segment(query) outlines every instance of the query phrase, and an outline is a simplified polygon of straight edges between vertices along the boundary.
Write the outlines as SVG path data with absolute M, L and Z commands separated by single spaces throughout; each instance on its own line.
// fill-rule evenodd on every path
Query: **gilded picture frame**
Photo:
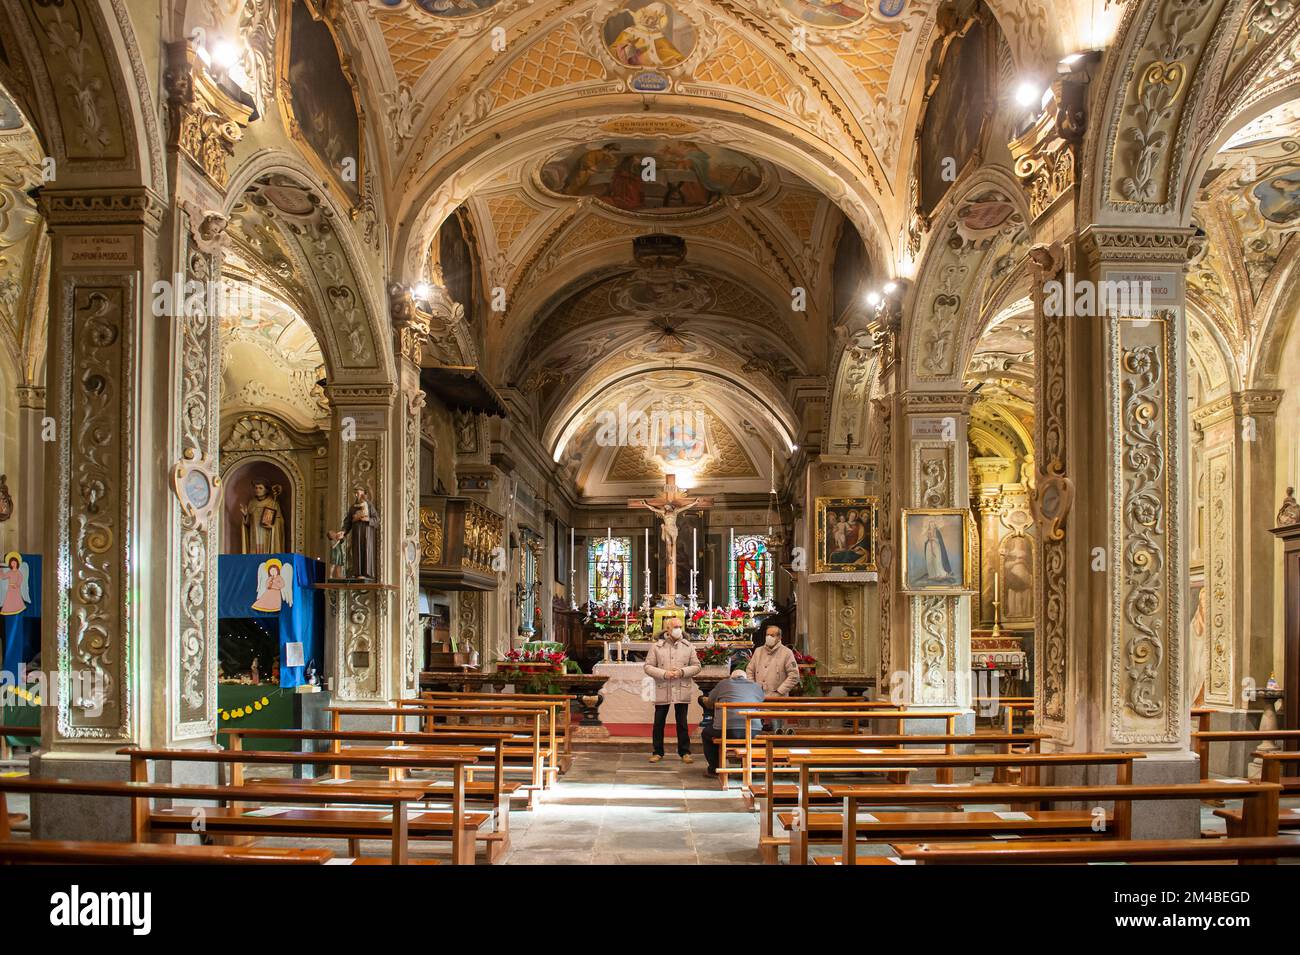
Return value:
M 359 215 L 364 201 L 367 161 L 365 143 L 365 114 L 355 73 L 338 35 L 337 26 L 328 16 L 323 15 L 320 0 L 280 0 L 281 28 L 276 40 L 276 79 L 278 94 L 276 98 L 283 123 L 290 137 L 301 149 L 304 156 L 325 185 L 348 206 L 353 217 Z M 323 25 L 332 43 L 342 78 L 350 89 L 357 125 L 355 154 L 355 182 L 344 180 L 341 169 L 335 169 L 312 141 L 297 117 L 295 106 L 295 87 L 290 74 L 294 67 L 293 56 L 294 11 L 300 6 L 309 18 Z
M 915 508 L 902 510 L 901 519 L 901 579 L 903 592 L 925 594 L 972 594 L 978 561 L 975 523 L 968 508 Z
M 817 497 L 816 502 L 816 530 L 814 574 L 857 573 L 877 570 L 877 550 L 879 507 L 879 498 L 872 496 L 859 497 Z

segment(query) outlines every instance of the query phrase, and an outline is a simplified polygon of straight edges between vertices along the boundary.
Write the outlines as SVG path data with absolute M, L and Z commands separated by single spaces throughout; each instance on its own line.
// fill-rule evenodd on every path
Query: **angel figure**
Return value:
M 278 558 L 272 558 L 258 566 L 258 593 L 256 601 L 252 605 L 252 609 L 270 613 L 279 612 L 283 604 L 293 605 L 293 567 L 282 563 Z
M 16 615 L 22 613 L 31 602 L 29 587 L 29 566 L 15 550 L 5 555 L 5 569 L 0 572 L 0 615 Z

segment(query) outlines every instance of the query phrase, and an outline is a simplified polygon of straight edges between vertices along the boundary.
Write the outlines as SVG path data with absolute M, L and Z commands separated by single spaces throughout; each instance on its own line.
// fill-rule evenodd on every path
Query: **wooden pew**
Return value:
M 172 839 L 176 831 L 191 832 L 192 813 L 200 807 L 186 807 L 181 828 L 164 831 L 154 827 L 154 813 L 147 804 L 150 799 L 186 800 L 240 804 L 274 802 L 317 804 L 370 805 L 380 803 L 389 807 L 390 814 L 385 822 L 374 827 L 375 837 L 391 840 L 391 864 L 406 864 L 408 860 L 408 804 L 420 798 L 415 793 L 391 793 L 378 800 L 374 792 L 340 787 L 325 790 L 312 787 L 243 786 L 151 783 L 141 780 L 118 782 L 24 777 L 0 780 L 0 845 L 8 843 L 11 835 L 5 820 L 5 793 L 101 796 L 130 799 L 132 837 L 135 844 L 148 844 L 157 835 Z M 287 835 L 315 835 L 309 827 L 301 826 Z M 219 810 L 202 807 L 208 820 Z M 261 833 L 281 835 L 286 833 Z
M 1280 740 L 1294 746 L 1300 739 L 1300 729 L 1286 730 L 1269 730 L 1199 731 L 1192 733 L 1192 743 L 1200 758 L 1200 772 L 1202 780 L 1209 779 L 1209 747 L 1211 743 L 1224 742 L 1276 741 Z
M 490 831 L 479 829 L 476 838 L 486 844 L 488 863 L 499 861 L 508 852 L 510 797 L 522 789 L 521 784 L 505 780 L 505 743 L 512 737 L 510 733 L 434 734 L 382 731 L 281 730 L 277 729 L 227 729 L 232 751 L 258 751 L 245 743 L 261 739 L 296 740 L 302 743 L 317 741 L 329 742 L 331 753 L 345 752 L 344 742 L 361 744 L 385 741 L 402 745 L 388 748 L 360 745 L 346 747 L 346 752 L 353 754 L 401 753 L 411 755 L 469 752 L 477 754 L 481 762 L 494 766 L 492 780 L 467 780 L 464 785 L 465 803 L 485 803 L 491 807 L 493 825 Z M 390 768 L 389 781 L 357 780 L 355 784 L 380 789 L 421 789 L 426 800 L 450 798 L 451 780 L 407 780 L 408 768 Z M 321 785 L 320 780 L 246 777 L 243 782 L 252 785 L 266 784 L 279 785 L 292 784 Z
M 1004 715 L 1003 732 L 1010 733 L 1014 731 L 1014 720 L 1017 712 L 1031 714 L 1033 710 L 1034 698 L 1021 696 L 998 696 L 996 697 L 975 697 L 972 702 L 977 716 L 982 715 L 981 711 L 989 704 L 996 704 L 998 711 Z
M 490 711 L 502 713 L 536 708 L 544 714 L 546 738 L 551 753 L 545 770 L 546 786 L 553 785 L 559 774 L 567 770 L 564 750 L 569 744 L 567 726 L 568 700 L 564 698 L 538 694 L 515 701 L 513 696 L 491 700 L 474 699 L 468 700 L 443 699 L 439 700 L 399 700 L 398 707 L 406 707 L 424 714 L 435 710 L 435 716 L 426 716 L 424 728 L 430 732 L 438 728 L 437 719 L 449 721 L 454 717 L 463 720 L 463 715 L 475 714 L 481 719 L 492 719 Z
M 1286 764 L 1300 763 L 1300 751 L 1264 751 L 1253 754 L 1261 759 L 1262 765 L 1261 775 L 1262 781 L 1279 785 L 1283 796 L 1300 796 L 1300 777 L 1283 777 L 1283 769 Z M 1246 823 L 1243 811 L 1224 808 L 1213 811 L 1215 815 L 1225 820 L 1229 838 L 1245 835 Z M 1291 831 L 1300 829 L 1300 808 L 1278 808 L 1276 822 L 1279 830 Z
M 214 763 L 230 767 L 230 788 L 254 795 L 257 802 L 279 801 L 278 793 L 297 793 L 306 801 L 329 803 L 333 794 L 343 791 L 370 798 L 371 803 L 386 805 L 398 800 L 402 802 L 400 840 L 396 827 L 399 813 L 321 808 L 254 815 L 243 812 L 235 799 L 228 808 L 204 809 L 206 831 L 211 835 L 341 838 L 356 849 L 364 838 L 388 838 L 391 829 L 393 864 L 404 864 L 408 856 L 407 842 L 410 837 L 451 842 L 453 864 L 474 864 L 475 834 L 491 817 L 487 812 L 466 812 L 464 798 L 465 768 L 478 758 L 470 752 L 411 754 L 295 753 L 276 751 L 225 751 L 123 748 L 117 752 L 130 758 L 131 781 L 145 783 L 150 762 L 157 760 Z M 407 803 L 424 799 L 420 788 L 385 790 L 354 781 L 340 786 L 266 785 L 245 786 L 243 769 L 248 765 L 304 765 L 309 764 L 340 765 L 386 770 L 397 768 L 451 770 L 453 780 L 450 812 L 423 812 L 409 821 Z M 192 813 L 187 809 L 156 809 L 147 813 L 146 821 L 149 832 L 172 836 L 191 832 Z M 364 804 L 365 800 L 357 797 L 347 802 Z
M 797 810 L 777 814 L 777 820 L 787 829 L 791 864 L 806 865 L 809 841 L 843 841 L 846 818 L 835 812 L 813 813 L 810 795 L 814 774 L 819 771 L 837 774 L 879 772 L 905 765 L 915 768 L 1016 767 L 1023 771 L 1020 784 L 994 783 L 1010 790 L 1016 785 L 1029 789 L 1040 788 L 1041 768 L 1114 766 L 1117 787 L 1131 784 L 1133 761 L 1144 757 L 1143 753 L 1035 753 L 955 754 L 860 754 L 852 756 L 794 755 L 789 758 L 800 770 L 800 800 Z M 1068 833 L 1071 837 L 1096 838 L 1108 835 L 1108 830 L 1096 831 L 1091 812 L 1051 810 L 1044 800 L 1010 799 L 1010 812 L 961 813 L 911 812 L 874 813 L 875 823 L 857 823 L 858 837 L 869 835 L 876 841 L 909 833 L 953 833 L 952 838 L 1000 833 Z M 949 794 L 948 805 L 976 801 L 965 798 L 966 791 L 987 787 L 984 783 L 941 785 Z M 837 798 L 834 785 L 825 787 L 830 798 Z M 910 805 L 905 797 L 897 804 Z
M 467 700 L 493 704 L 498 702 L 507 703 L 512 700 L 562 704 L 557 707 L 557 730 L 560 749 L 560 773 L 566 773 L 572 764 L 572 703 L 579 698 L 572 694 L 535 694 L 479 692 L 469 691 L 420 691 L 420 701 Z M 401 700 L 399 706 L 409 701 Z
M 24 738 L 40 738 L 40 726 L 32 726 L 0 725 L 0 761 L 10 761 L 13 757 L 12 748 L 9 743 L 9 737 Z
M 900 731 L 907 720 L 944 720 L 946 735 L 955 735 L 955 720 L 962 714 L 957 711 L 933 711 L 881 710 L 875 709 L 839 710 L 785 708 L 764 703 L 734 714 L 744 720 L 745 731 L 743 764 L 738 770 L 727 767 L 728 733 L 725 716 L 719 746 L 720 757 L 717 772 L 723 790 L 729 790 L 729 774 L 739 771 L 742 775 L 742 788 L 752 793 L 752 778 L 754 745 L 753 720 L 777 719 L 787 722 L 821 719 L 844 719 L 852 723 L 851 735 L 858 735 L 862 724 L 881 721 L 898 723 Z
M 531 779 L 523 788 L 527 795 L 529 808 L 533 807 L 538 794 L 547 787 L 548 767 L 553 765 L 554 750 L 548 742 L 544 711 L 540 709 L 490 709 L 490 714 L 495 717 L 527 720 L 526 724 L 435 724 L 431 718 L 444 711 L 419 707 L 401 707 L 379 708 L 345 706 L 328 708 L 334 731 L 342 731 L 342 719 L 347 716 L 390 717 L 395 731 L 404 732 L 405 720 L 413 718 L 421 721 L 420 733 L 428 735 L 509 732 L 518 738 L 518 746 L 506 745 L 504 755 L 507 772 L 526 771 Z M 457 710 L 455 715 L 476 715 L 481 711 Z M 468 778 L 474 778 L 475 773 L 471 768 Z
M 1083 864 L 1105 862 L 1145 863 L 1251 861 L 1274 862 L 1280 858 L 1300 857 L 1300 839 L 1275 836 L 1222 839 L 1134 840 L 1110 840 L 1089 842 L 1029 841 L 905 844 L 894 846 L 899 858 L 915 864 L 944 865 L 995 864 L 1002 865 Z M 838 857 L 825 857 L 816 861 L 821 864 L 839 864 Z
M 1133 801 L 1186 799 L 1241 798 L 1244 802 L 1242 836 L 1277 836 L 1277 809 L 1281 786 L 1275 783 L 1224 784 L 1200 782 L 1191 784 L 1067 786 L 973 785 L 960 787 L 962 803 L 999 804 L 1028 801 L 1048 803 L 1061 801 L 1091 803 L 1114 802 L 1113 837 L 1122 840 L 1131 839 L 1131 805 Z M 953 802 L 954 786 L 891 786 L 829 785 L 830 794 L 843 800 L 843 819 L 857 820 L 859 806 L 922 805 L 943 805 Z M 859 826 L 844 825 L 840 860 L 847 865 L 855 865 Z
M 797 784 L 782 790 L 773 777 L 778 773 L 798 774 L 798 769 L 785 761 L 785 754 L 800 749 L 814 749 L 826 755 L 855 755 L 863 748 L 871 748 L 920 745 L 930 748 L 941 745 L 943 753 L 954 754 L 956 745 L 996 746 L 998 752 L 1040 752 L 1040 742 L 1047 737 L 1043 734 L 1006 733 L 901 735 L 897 734 L 776 734 L 764 734 L 753 738 L 754 753 L 751 757 L 755 774 L 761 769 L 765 778 L 761 784 L 752 783 L 749 790 L 756 799 L 774 792 L 797 797 Z M 993 781 L 1009 781 L 1009 770 L 999 769 Z M 743 760 L 744 744 L 736 743 L 731 750 Z M 938 782 L 952 781 L 941 777 Z
M 173 845 L 58 840 L 0 842 L 0 865 L 32 864 L 83 865 L 320 865 L 334 860 L 334 855 L 329 849 L 244 846 Z

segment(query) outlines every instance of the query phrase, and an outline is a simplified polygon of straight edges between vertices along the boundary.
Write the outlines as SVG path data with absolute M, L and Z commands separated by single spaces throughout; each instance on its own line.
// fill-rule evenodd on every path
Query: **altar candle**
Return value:
M 648 573 L 650 564 L 649 559 L 649 528 L 645 528 L 645 533 L 644 558 L 646 572 Z
M 699 570 L 697 565 L 698 556 L 697 527 L 692 527 L 692 570 L 694 574 Z M 692 589 L 693 593 L 695 589 L 693 585 Z
M 575 539 L 575 530 L 571 526 L 570 531 L 570 572 L 573 573 L 575 569 L 574 559 Z
M 711 615 L 713 604 L 713 582 L 711 579 L 708 584 L 708 608 Z

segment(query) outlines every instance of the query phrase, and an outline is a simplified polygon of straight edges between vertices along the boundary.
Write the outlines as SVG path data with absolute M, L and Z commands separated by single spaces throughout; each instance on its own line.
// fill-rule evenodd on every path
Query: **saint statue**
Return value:
M 0 474 L 0 522 L 6 521 L 12 516 L 14 507 L 13 500 L 7 484 L 7 475 Z
M 355 499 L 343 523 L 342 534 L 346 536 L 349 578 L 371 581 L 377 579 L 376 543 L 375 538 L 378 527 L 378 514 L 365 489 L 359 486 L 354 489 Z
M 279 500 L 281 489 L 277 484 L 268 492 L 268 485 L 262 481 L 254 481 L 253 486 L 253 499 L 241 505 L 242 523 L 242 554 L 272 554 L 285 552 L 284 520 Z

